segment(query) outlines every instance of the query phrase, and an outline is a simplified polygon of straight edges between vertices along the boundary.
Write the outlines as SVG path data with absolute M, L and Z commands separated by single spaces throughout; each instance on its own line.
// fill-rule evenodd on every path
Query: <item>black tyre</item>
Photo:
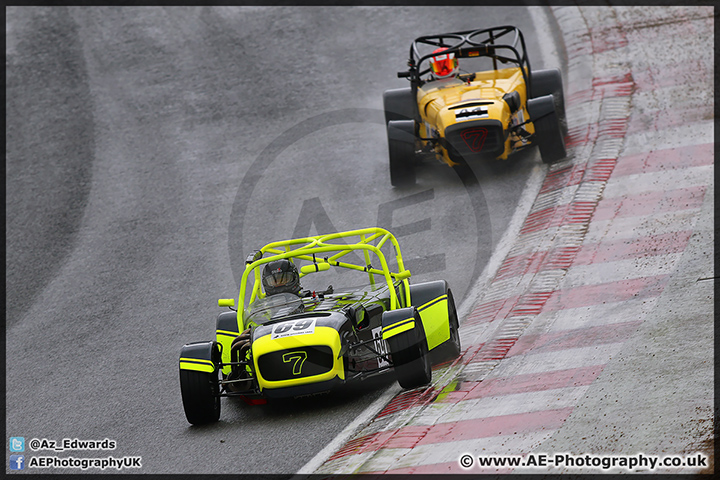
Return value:
M 400 120 L 411 120 L 416 119 L 417 101 L 409 86 L 404 88 L 394 89 L 388 90 L 383 93 L 383 102 L 386 124 L 391 121 Z
M 387 127 L 389 156 L 390 175 L 391 185 L 399 187 L 414 185 L 416 181 L 415 168 L 414 164 L 415 160 L 415 123 L 411 120 L 395 120 L 389 122 Z
M 553 99 L 551 95 L 541 97 L 528 100 L 528 110 L 535 129 L 535 142 L 539 147 L 542 161 L 547 164 L 551 164 L 563 159 L 566 157 L 566 151 L 564 137 L 561 130 L 555 110 Z
M 564 137 L 568 135 L 568 127 L 565 109 L 564 93 L 561 72 L 557 69 L 550 69 L 546 70 L 540 70 L 532 72 L 532 98 L 537 98 L 548 95 L 552 95 L 556 113 L 561 130 Z
M 187 420 L 193 425 L 197 425 L 218 422 L 220 415 L 220 403 L 218 377 L 217 372 L 212 373 L 208 373 L 196 371 L 180 370 L 180 380 L 183 405 Z
M 459 322 L 453 296 L 451 291 L 449 288 L 447 292 L 448 298 L 448 309 L 450 333 L 450 338 L 438 348 L 441 361 L 444 361 L 456 358 L 461 354 L 461 345 L 459 331 Z
M 400 386 L 406 389 L 410 389 L 429 384 L 432 379 L 432 373 L 428 350 L 427 343 L 419 314 L 415 310 L 415 327 L 411 330 L 402 333 L 388 339 L 389 346 L 398 382 Z

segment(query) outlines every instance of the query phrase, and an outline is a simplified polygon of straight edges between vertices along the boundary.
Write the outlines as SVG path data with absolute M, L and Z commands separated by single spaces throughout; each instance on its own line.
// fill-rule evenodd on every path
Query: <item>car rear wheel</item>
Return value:
M 211 373 L 187 370 L 180 370 L 180 380 L 183 405 L 187 420 L 192 424 L 197 425 L 218 422 L 220 415 L 220 403 L 218 377 L 217 372 Z
M 415 159 L 415 136 L 414 132 L 415 126 L 413 120 L 396 120 L 389 122 L 387 126 L 389 157 L 391 185 L 399 187 L 414 185 L 416 180 L 414 165 Z
M 564 137 L 561 131 L 552 96 L 548 95 L 538 98 L 528 100 L 528 110 L 535 129 L 535 141 L 539 147 L 542 161 L 547 164 L 551 164 L 563 159 L 566 157 L 566 151 Z
M 432 373 L 428 350 L 427 343 L 419 314 L 415 310 L 415 325 L 413 329 L 394 336 L 387 340 L 392 357 L 394 367 L 399 385 L 407 390 L 428 384 L 432 381 Z

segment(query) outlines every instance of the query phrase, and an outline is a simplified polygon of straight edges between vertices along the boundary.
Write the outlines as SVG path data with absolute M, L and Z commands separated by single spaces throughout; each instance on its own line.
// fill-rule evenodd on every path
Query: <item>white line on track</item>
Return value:
M 644 255 L 640 254 L 635 258 L 598 264 L 575 266 L 569 268 L 562 284 L 561 289 L 573 288 L 583 286 L 589 286 L 626 280 L 651 277 L 673 273 L 682 255 L 682 252 L 663 255 Z M 605 301 L 613 301 L 612 296 Z
M 540 313 L 524 333 L 527 335 L 560 333 L 564 331 L 624 323 L 630 319 L 641 321 L 654 309 L 657 303 L 658 297 L 644 298 L 636 297 L 622 302 L 609 302 L 594 305 Z
M 393 384 L 386 390 L 369 406 L 349 424 L 341 432 L 297 472 L 297 475 L 305 475 L 314 473 L 329 457 L 343 445 L 361 428 L 368 423 L 389 403 L 391 399 L 401 391 L 401 389 L 398 384 Z
M 675 170 L 669 170 L 646 173 L 638 173 L 624 176 L 613 180 L 608 183 L 603 194 L 603 199 L 622 198 L 648 192 L 665 192 L 677 189 L 686 189 L 696 187 L 706 187 L 714 172 L 714 164 L 683 168 L 681 173 Z
M 662 212 L 640 216 L 629 216 L 591 222 L 585 238 L 585 243 L 598 243 L 602 241 L 614 241 L 624 239 L 632 240 L 641 237 L 693 230 L 701 207 L 671 212 Z
M 552 371 L 594 366 L 607 364 L 613 356 L 617 354 L 624 344 L 624 340 L 620 342 L 571 348 L 555 351 L 521 354 L 502 359 L 502 368 L 496 368 L 487 375 L 486 379 L 510 377 L 519 375 L 540 374 Z
M 626 138 L 623 155 L 628 156 L 645 153 L 648 151 L 648 145 L 652 145 L 652 151 L 658 151 L 673 148 L 687 147 L 696 145 L 714 137 L 714 119 L 692 122 L 671 128 L 659 130 L 647 130 L 630 135 Z
M 429 426 L 441 423 L 446 424 L 474 420 L 481 420 L 496 417 L 522 414 L 574 407 L 590 385 L 583 385 L 543 390 L 532 390 L 524 392 L 505 394 L 500 393 L 478 398 L 466 399 L 459 400 L 455 403 L 435 403 L 432 410 L 442 410 L 442 414 L 438 415 L 434 411 L 428 414 L 421 412 L 414 418 L 412 426 Z M 394 429 L 390 427 L 381 431 Z
M 532 170 L 524 188 L 515 211 L 504 233 L 493 250 L 492 254 L 480 276 L 473 286 L 469 289 L 465 299 L 458 308 L 458 315 L 461 319 L 466 317 L 474 305 L 480 293 L 484 290 L 495 275 L 514 243 L 527 216 L 531 209 L 545 178 L 547 167 L 538 164 Z

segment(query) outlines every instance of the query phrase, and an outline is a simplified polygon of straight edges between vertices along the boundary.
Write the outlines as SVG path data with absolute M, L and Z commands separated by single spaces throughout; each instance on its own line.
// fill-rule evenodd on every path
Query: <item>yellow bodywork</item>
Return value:
M 226 375 L 230 374 L 231 370 L 231 366 L 227 364 L 231 362 L 231 348 L 233 340 L 238 336 L 238 333 L 221 330 L 216 330 L 216 340 L 219 345 L 220 343 L 221 351 L 221 360 L 224 365 L 222 369 L 223 373 Z
M 414 317 L 408 317 L 410 318 L 403 319 L 390 326 L 383 329 L 382 334 L 382 338 L 385 340 L 403 332 L 411 330 L 415 327 L 415 321 Z
M 529 116 L 527 110 L 527 89 L 520 67 L 480 72 L 476 72 L 473 80 L 468 82 L 455 78 L 428 82 L 418 88 L 417 99 L 419 112 L 426 131 L 420 134 L 424 137 L 444 137 L 445 128 L 460 122 L 456 119 L 456 109 L 448 108 L 461 104 L 475 102 L 487 102 L 487 118 L 499 120 L 505 129 L 513 125 L 524 123 Z M 511 134 L 505 139 L 504 152 L 497 158 L 503 160 L 516 149 L 526 144 L 519 135 Z M 516 90 L 520 96 L 520 109 L 512 114 L 503 98 L 505 94 Z M 451 166 L 458 165 L 448 155 L 447 150 L 436 144 L 435 151 L 437 158 Z M 530 122 L 524 128 L 530 133 L 534 133 L 534 128 Z
M 207 373 L 211 373 L 215 371 L 215 367 L 212 361 L 208 360 L 199 359 L 193 358 L 188 358 L 180 357 L 180 370 L 189 370 L 203 372 Z
M 274 339 L 268 334 L 254 341 L 252 346 L 254 367 L 260 389 L 288 387 L 331 380 L 338 376 L 341 380 L 345 378 L 344 371 L 343 358 L 340 354 L 341 344 L 338 332 L 330 327 L 317 326 L 312 335 L 300 335 Z M 264 378 L 258 366 L 258 362 L 262 355 L 280 350 L 291 350 L 297 348 L 317 345 L 328 346 L 332 349 L 334 361 L 332 369 L 322 374 L 278 381 L 271 381 Z
M 448 305 L 447 294 L 444 294 L 422 305 L 417 308 L 427 340 L 428 349 L 431 350 L 446 341 L 450 338 L 450 329 L 448 313 Z M 386 340 L 398 334 L 411 330 L 415 327 L 415 317 L 399 318 L 392 324 L 382 329 L 382 339 Z
M 427 339 L 428 349 L 432 350 L 434 348 L 450 338 L 450 327 L 448 319 L 448 304 L 447 295 L 445 294 L 419 307 L 417 312 L 420 314 Z

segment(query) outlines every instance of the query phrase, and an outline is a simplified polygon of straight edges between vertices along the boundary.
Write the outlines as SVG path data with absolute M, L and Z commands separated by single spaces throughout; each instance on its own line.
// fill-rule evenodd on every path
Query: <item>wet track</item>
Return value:
M 105 8 L 8 8 L 7 13 L 7 346 L 7 432 L 10 437 L 116 439 L 115 457 L 142 455 L 142 473 L 291 473 L 297 471 L 377 397 L 392 378 L 317 399 L 255 407 L 224 399 L 220 424 L 192 429 L 183 416 L 176 361 L 182 343 L 213 338 L 217 298 L 234 296 L 246 253 L 276 239 L 377 225 L 396 232 L 415 281 L 447 278 L 460 304 L 505 229 L 529 175 L 540 162 L 535 150 L 515 157 L 505 164 L 475 168 L 476 181 L 461 181 L 453 171 L 439 164 L 421 168 L 415 188 L 401 190 L 390 187 L 382 112 L 382 91 L 406 84 L 394 74 L 404 67 L 409 43 L 417 34 L 515 24 L 527 35 L 533 68 L 544 67 L 529 15 L 517 15 L 519 8 L 428 8 Z M 107 452 L 69 452 L 75 456 L 105 457 Z

